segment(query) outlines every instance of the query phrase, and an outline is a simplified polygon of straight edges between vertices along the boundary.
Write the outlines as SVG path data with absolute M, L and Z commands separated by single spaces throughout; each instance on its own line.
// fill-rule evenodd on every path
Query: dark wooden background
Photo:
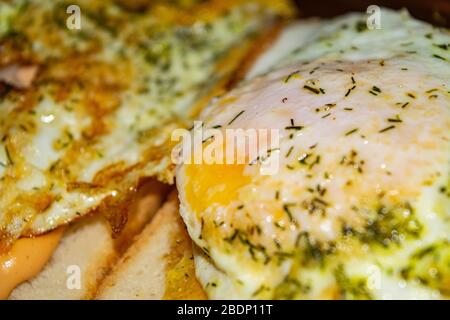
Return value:
M 302 17 L 318 16 L 321 17 L 331 17 L 351 11 L 365 11 L 369 5 L 375 5 L 388 7 L 396 9 L 407 8 L 414 17 L 427 21 L 437 26 L 450 27 L 450 0 L 295 0 L 298 6 L 300 15 Z

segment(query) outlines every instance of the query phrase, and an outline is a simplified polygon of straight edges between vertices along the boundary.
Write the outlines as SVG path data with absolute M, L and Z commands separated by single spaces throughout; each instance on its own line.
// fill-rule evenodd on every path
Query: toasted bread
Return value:
M 110 274 L 105 278 L 96 295 L 95 299 L 204 299 L 206 296 L 195 278 L 194 265 L 191 242 L 178 211 L 177 193 L 173 191 L 163 207 L 159 210 L 154 219 L 141 233 L 115 266 Z
M 163 201 L 168 190 L 167 186 L 152 180 L 144 184 L 140 189 L 130 209 L 130 214 L 128 224 L 120 237 L 116 239 L 112 237 L 109 225 L 101 216 L 93 216 L 75 223 L 68 228 L 53 256 L 42 272 L 32 279 L 18 286 L 10 295 L 9 299 L 87 299 L 91 298 L 98 284 L 115 262 L 130 244 L 134 236 L 139 233 L 156 212 Z M 80 276 L 78 285 L 76 279 L 78 271 Z

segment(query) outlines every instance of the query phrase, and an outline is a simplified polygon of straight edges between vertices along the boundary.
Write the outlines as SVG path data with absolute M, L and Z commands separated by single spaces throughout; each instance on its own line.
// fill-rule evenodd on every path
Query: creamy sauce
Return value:
M 49 260 L 60 241 L 64 228 L 60 228 L 52 232 L 35 238 L 23 238 L 17 241 L 9 252 L 0 256 L 0 299 L 6 299 L 14 288 L 21 283 L 32 278 L 39 273 Z

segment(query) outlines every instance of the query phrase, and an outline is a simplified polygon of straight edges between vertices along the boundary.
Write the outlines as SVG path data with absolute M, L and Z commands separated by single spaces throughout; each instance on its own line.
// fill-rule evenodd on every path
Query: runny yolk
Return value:
M 245 166 L 244 164 L 213 164 L 209 165 L 203 164 L 189 164 L 184 167 L 187 180 L 185 187 L 185 191 L 186 199 L 192 210 L 198 214 L 202 212 L 213 204 L 223 205 L 227 205 L 233 201 L 238 199 L 238 189 L 242 187 L 250 182 L 250 176 L 245 176 L 243 173 Z
M 49 260 L 57 246 L 63 233 L 64 228 L 60 228 L 56 230 L 44 235 L 32 238 L 22 238 L 15 242 L 11 250 L 4 254 L 0 255 L 0 299 L 7 299 L 10 293 L 16 286 L 25 281 L 30 279 L 39 273 Z

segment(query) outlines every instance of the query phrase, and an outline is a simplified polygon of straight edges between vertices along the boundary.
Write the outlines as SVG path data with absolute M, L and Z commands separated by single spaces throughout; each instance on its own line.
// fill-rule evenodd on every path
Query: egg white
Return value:
M 5 92 L 0 99 L 0 241 L 9 243 L 23 235 L 40 234 L 100 208 L 108 216 L 124 214 L 121 205 L 134 190 L 142 177 L 156 176 L 162 180 L 172 182 L 173 176 L 170 159 L 170 132 L 184 123 L 200 98 L 209 93 L 230 70 L 219 70 L 218 65 L 235 44 L 247 40 L 275 18 L 276 12 L 263 2 L 255 1 L 211 6 L 205 11 L 202 4 L 191 2 L 196 10 L 191 14 L 185 14 L 174 4 L 156 5 L 139 13 L 127 11 L 115 1 L 77 1 L 82 17 L 82 30 L 71 30 L 65 25 L 68 18 L 66 1 L 33 1 L 16 0 L 0 4 L 0 40 L 12 59 L 24 55 L 25 62 L 39 65 L 39 71 L 33 85 L 27 90 Z
M 249 163 L 237 174 L 229 166 L 179 165 L 176 175 L 182 214 L 192 238 L 199 248 L 196 257 L 197 276 L 210 298 L 230 299 L 274 298 L 429 299 L 449 297 L 450 219 L 450 82 L 449 33 L 412 18 L 406 13 L 382 9 L 382 30 L 360 30 L 366 16 L 353 14 L 322 22 L 312 21 L 296 23 L 286 29 L 272 48 L 258 60 L 246 79 L 234 90 L 216 100 L 202 115 L 205 128 L 221 125 L 223 129 L 271 128 L 281 131 L 280 150 L 272 155 L 280 157 L 280 169 L 276 175 L 262 176 Z M 296 132 L 288 128 L 294 123 L 302 128 Z

